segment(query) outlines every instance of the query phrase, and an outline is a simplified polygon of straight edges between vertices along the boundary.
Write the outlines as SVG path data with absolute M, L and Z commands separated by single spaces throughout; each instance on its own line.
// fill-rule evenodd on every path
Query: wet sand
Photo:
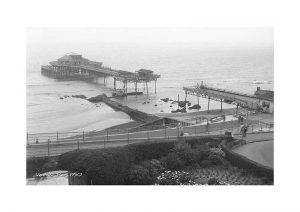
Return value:
M 161 117 L 168 117 L 184 119 L 196 118 L 203 117 L 208 118 L 212 118 L 217 116 L 226 115 L 231 115 L 236 114 L 236 108 L 226 108 L 228 109 L 223 109 L 222 111 L 219 109 L 210 110 L 208 113 L 207 110 L 203 111 L 199 111 L 186 113 L 159 113 L 153 114 Z M 238 113 L 245 113 L 246 111 L 246 110 L 242 108 L 240 109 L 239 107 Z

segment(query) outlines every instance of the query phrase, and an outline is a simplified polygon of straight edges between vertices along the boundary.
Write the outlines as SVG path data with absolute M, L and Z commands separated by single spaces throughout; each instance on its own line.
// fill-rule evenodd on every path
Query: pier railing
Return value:
M 110 133 L 110 131 L 96 132 L 77 132 L 55 133 L 28 134 L 27 137 L 28 140 L 27 145 L 27 157 L 40 156 L 52 156 L 61 154 L 68 151 L 89 148 L 105 148 L 117 146 L 121 146 L 133 143 L 154 141 L 155 140 L 177 139 L 182 136 L 179 134 L 183 133 L 183 137 L 188 137 L 208 135 L 221 135 L 228 131 L 235 135 L 240 135 L 240 124 L 236 121 L 207 125 L 209 126 L 201 124 L 182 127 L 167 128 L 149 131 L 129 132 L 120 131 L 120 133 Z M 248 133 L 265 132 L 273 132 L 273 125 L 261 123 L 248 125 Z M 38 142 L 37 142 L 33 139 L 38 139 Z

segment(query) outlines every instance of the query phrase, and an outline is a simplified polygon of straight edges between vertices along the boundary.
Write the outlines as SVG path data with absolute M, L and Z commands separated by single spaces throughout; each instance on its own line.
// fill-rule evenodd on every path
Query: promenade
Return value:
M 200 136 L 215 135 L 224 135 L 226 131 L 232 132 L 235 136 L 239 136 L 240 132 L 240 124 L 236 121 L 231 121 L 229 122 L 224 122 L 212 124 L 208 126 L 202 124 L 189 126 L 184 127 L 180 129 L 178 128 L 168 128 L 157 130 L 136 132 L 130 133 L 125 133 L 105 135 L 100 135 L 96 133 L 86 134 L 84 138 L 78 135 L 65 140 L 64 142 L 57 142 L 57 141 L 48 139 L 48 142 L 41 143 L 37 144 L 28 144 L 26 150 L 27 148 L 27 157 L 55 156 L 63 153 L 69 151 L 78 149 L 101 148 L 106 148 L 110 147 L 123 146 L 129 144 L 143 142 L 158 141 L 156 142 L 165 141 L 175 141 L 179 139 L 192 138 L 196 138 Z M 257 133 L 263 131 L 271 131 L 272 129 L 263 128 L 259 125 L 254 122 L 249 126 L 249 133 Z M 184 136 L 179 136 L 179 133 L 182 129 Z M 255 137 L 259 137 L 258 135 Z

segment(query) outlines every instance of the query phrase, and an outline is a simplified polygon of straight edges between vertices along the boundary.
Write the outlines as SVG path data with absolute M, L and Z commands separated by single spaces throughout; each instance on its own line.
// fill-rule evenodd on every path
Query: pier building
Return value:
M 56 61 L 49 62 L 50 65 L 42 66 L 41 69 L 42 74 L 52 78 L 58 79 L 69 80 L 80 80 L 95 79 L 103 76 L 104 82 L 105 87 L 106 85 L 106 77 L 112 77 L 114 81 L 114 90 L 116 90 L 116 85 L 117 81 L 123 82 L 123 92 L 127 95 L 127 86 L 128 82 L 134 83 L 135 89 L 135 94 L 137 95 L 137 91 L 138 83 L 144 83 L 146 86 L 147 94 L 148 96 L 148 83 L 154 81 L 155 83 L 155 94 L 156 92 L 156 82 L 160 75 L 156 74 L 151 70 L 141 69 L 135 72 L 123 71 L 125 70 L 111 69 L 113 68 L 103 66 L 102 62 L 92 61 L 81 56 L 81 54 L 69 53 L 60 58 Z

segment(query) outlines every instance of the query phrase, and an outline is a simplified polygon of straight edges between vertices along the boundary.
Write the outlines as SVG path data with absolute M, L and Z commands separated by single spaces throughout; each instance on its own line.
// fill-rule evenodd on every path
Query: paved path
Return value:
M 84 140 L 80 137 L 68 139 L 63 142 L 56 143 L 55 140 L 50 143 L 31 144 L 27 146 L 27 157 L 38 157 L 50 155 L 50 156 L 57 155 L 61 154 L 65 152 L 77 149 L 94 148 L 103 148 L 128 145 L 128 143 L 147 142 L 155 140 L 156 141 L 174 140 L 178 139 L 178 135 L 179 131 L 178 128 L 171 128 L 167 129 L 130 133 L 109 135 L 94 135 L 92 136 L 86 135 Z M 193 137 L 208 135 L 221 135 L 225 133 L 225 131 L 230 131 L 234 133 L 239 133 L 239 125 L 237 121 L 227 122 L 223 123 L 213 124 L 208 127 L 209 131 L 207 131 L 207 127 L 202 125 L 184 127 L 183 130 L 186 136 Z

